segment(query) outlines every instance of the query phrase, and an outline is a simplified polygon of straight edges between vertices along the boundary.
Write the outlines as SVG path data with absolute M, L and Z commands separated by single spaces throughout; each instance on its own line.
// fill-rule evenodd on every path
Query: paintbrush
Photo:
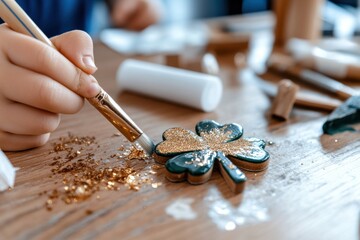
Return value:
M 114 100 L 102 89 L 101 89 L 99 93 L 92 98 L 87 98 L 88 101 L 106 118 L 132 143 L 138 142 L 143 149 L 150 155 L 152 154 L 154 143 L 132 120 Z M 0 16 L 9 26 L 14 31 L 28 35 L 35 38 L 48 45 L 54 48 L 56 47 L 52 43 L 15 1 L 11 0 L 0 0 Z

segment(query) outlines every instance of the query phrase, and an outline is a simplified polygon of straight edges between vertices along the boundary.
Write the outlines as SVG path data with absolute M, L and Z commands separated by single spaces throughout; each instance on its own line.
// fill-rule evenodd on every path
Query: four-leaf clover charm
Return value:
M 264 149 L 266 145 L 264 141 L 256 138 L 241 138 L 243 134 L 243 128 L 237 124 L 227 124 L 223 125 L 211 120 L 205 120 L 198 123 L 195 128 L 196 134 L 192 131 L 181 128 L 173 128 L 166 130 L 163 134 L 163 141 L 156 145 L 154 153 L 155 160 L 160 163 L 165 164 L 166 170 L 166 176 L 170 181 L 177 182 L 185 180 L 192 184 L 200 184 L 206 182 L 211 176 L 212 171 L 215 164 L 219 166 L 220 172 L 233 192 L 238 193 L 242 192 L 245 186 L 246 176 L 239 168 L 250 171 L 263 171 L 268 165 L 269 154 Z

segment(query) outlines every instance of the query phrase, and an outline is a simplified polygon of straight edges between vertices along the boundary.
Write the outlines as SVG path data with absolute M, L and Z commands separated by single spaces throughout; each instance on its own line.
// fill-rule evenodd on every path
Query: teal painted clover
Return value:
M 207 181 L 211 176 L 215 164 L 219 166 L 220 172 L 233 192 L 238 193 L 242 192 L 245 186 L 246 176 L 239 168 L 250 171 L 260 171 L 265 170 L 268 164 L 269 154 L 264 149 L 266 145 L 264 141 L 256 138 L 241 138 L 243 134 L 243 129 L 240 125 L 232 123 L 223 125 L 211 120 L 205 120 L 198 123 L 195 128 L 196 134 L 192 131 L 181 128 L 173 128 L 166 130 L 163 134 L 163 141 L 156 145 L 154 153 L 155 160 L 160 163 L 165 164 L 166 170 L 166 178 L 173 182 L 179 182 L 185 180 L 192 184 L 201 184 Z

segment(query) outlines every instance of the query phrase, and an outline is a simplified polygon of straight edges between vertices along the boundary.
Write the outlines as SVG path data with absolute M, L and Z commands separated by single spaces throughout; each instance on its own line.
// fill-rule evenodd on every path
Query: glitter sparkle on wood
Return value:
M 60 138 L 57 142 L 53 144 L 53 150 L 49 153 L 54 155 L 53 160 L 50 164 L 52 174 L 48 178 L 57 179 L 54 183 L 54 189 L 48 193 L 44 191 L 38 195 L 47 194 L 48 198 L 45 204 L 46 209 L 51 210 L 57 201 L 62 201 L 67 204 L 71 204 L 85 201 L 95 195 L 97 200 L 102 199 L 98 194 L 102 191 L 117 191 L 123 187 L 137 191 L 143 186 L 148 185 L 155 189 L 162 184 L 154 180 L 157 173 L 158 166 L 153 164 L 143 150 L 135 147 L 129 144 L 120 146 L 116 152 L 111 154 L 109 158 L 101 158 L 97 157 L 100 146 L 96 141 L 95 137 L 80 137 L 69 134 L 69 136 Z M 61 181 L 61 186 L 56 183 Z M 137 163 L 139 160 L 141 164 Z

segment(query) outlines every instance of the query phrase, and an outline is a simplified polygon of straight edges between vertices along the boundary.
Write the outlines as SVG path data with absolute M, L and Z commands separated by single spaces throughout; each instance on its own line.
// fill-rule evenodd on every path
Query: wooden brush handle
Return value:
M 12 29 L 17 32 L 25 34 L 35 38 L 41 41 L 50 46 L 55 48 L 50 40 L 37 26 L 32 20 L 14 0 L 0 0 L 0 16 L 8 25 Z

